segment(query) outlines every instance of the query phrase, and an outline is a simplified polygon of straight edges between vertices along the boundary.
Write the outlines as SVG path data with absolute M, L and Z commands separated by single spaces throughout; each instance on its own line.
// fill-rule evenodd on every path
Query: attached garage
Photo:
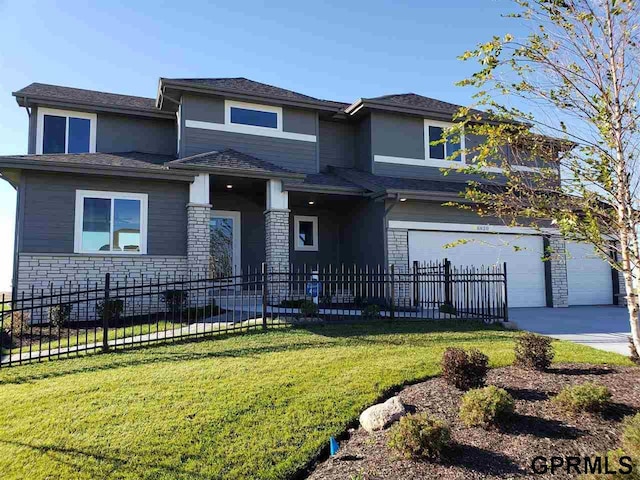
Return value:
M 440 261 L 447 257 L 453 265 L 476 266 L 507 263 L 508 283 L 508 299 L 509 307 L 546 307 L 545 280 L 545 268 L 542 259 L 544 250 L 542 237 L 537 235 L 527 235 L 504 233 L 481 233 L 460 231 L 465 226 L 455 225 L 459 231 L 408 230 L 409 261 Z M 464 239 L 464 243 L 445 249 L 445 245 Z M 508 231 L 507 227 L 494 227 L 494 228 Z M 476 226 L 466 226 L 471 228 Z
M 567 277 L 569 305 L 604 305 L 613 303 L 613 288 L 612 271 L 610 265 L 599 257 L 595 252 L 593 246 L 585 243 L 567 242 Z

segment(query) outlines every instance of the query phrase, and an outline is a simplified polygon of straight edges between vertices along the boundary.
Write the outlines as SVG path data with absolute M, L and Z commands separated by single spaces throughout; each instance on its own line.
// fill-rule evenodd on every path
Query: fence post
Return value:
M 504 321 L 507 322 L 509 321 L 508 311 L 507 282 L 507 264 L 505 261 L 503 264 L 503 281 L 504 289 L 503 287 L 504 295 Z
M 267 265 L 265 261 L 262 264 L 262 323 L 263 329 L 267 329 L 267 280 L 268 276 L 267 269 Z
M 451 277 L 451 265 L 449 260 L 445 258 L 444 261 L 444 266 L 445 296 L 445 305 L 452 305 Z
M 108 340 L 108 336 L 109 322 L 111 315 L 110 309 L 111 311 L 110 298 L 110 273 L 106 273 L 105 276 L 104 292 L 103 315 L 103 328 L 102 351 L 107 353 L 109 349 Z
M 395 266 L 393 263 L 390 267 L 391 283 L 391 298 L 390 313 L 390 317 L 392 321 L 395 319 Z
M 413 263 L 413 304 L 416 308 L 419 304 L 419 276 L 418 272 L 419 268 L 419 262 L 414 260 Z

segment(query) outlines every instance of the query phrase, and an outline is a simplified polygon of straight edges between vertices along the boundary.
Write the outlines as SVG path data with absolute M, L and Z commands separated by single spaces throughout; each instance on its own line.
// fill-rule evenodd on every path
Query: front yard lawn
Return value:
M 508 365 L 513 359 L 513 338 L 517 333 L 470 323 L 442 322 L 385 322 L 368 325 L 331 325 L 253 333 L 203 341 L 131 350 L 0 370 L 0 469 L 3 479 L 106 478 L 132 479 L 287 478 L 305 466 L 327 443 L 330 435 L 339 435 L 369 405 L 391 388 L 438 374 L 440 356 L 447 346 L 476 347 L 488 355 L 492 366 Z M 631 365 L 625 357 L 565 342 L 554 342 L 557 362 Z

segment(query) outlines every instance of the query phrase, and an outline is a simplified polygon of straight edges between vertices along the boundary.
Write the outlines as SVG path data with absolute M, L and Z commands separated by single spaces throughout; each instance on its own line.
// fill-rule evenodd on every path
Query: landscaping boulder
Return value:
M 407 413 L 406 409 L 398 397 L 397 396 L 391 398 L 383 403 L 377 404 L 370 407 L 363 411 L 359 419 L 361 425 L 367 432 L 371 433 L 375 431 L 383 429 L 400 418 Z

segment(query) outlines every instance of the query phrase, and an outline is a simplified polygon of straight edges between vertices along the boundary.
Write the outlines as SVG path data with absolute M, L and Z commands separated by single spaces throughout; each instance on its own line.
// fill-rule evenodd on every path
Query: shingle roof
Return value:
M 9 160 L 36 162 L 46 164 L 65 164 L 71 166 L 87 166 L 110 167 L 145 169 L 163 171 L 168 169 L 164 164 L 174 158 L 173 156 L 152 154 L 136 152 L 127 152 L 125 153 L 95 153 L 61 154 L 21 155 L 0 156 L 0 161 Z
M 167 164 L 169 168 L 182 166 L 187 167 L 210 167 L 219 170 L 239 171 L 258 174 L 284 174 L 287 176 L 297 176 L 301 177 L 305 174 L 299 174 L 278 166 L 271 163 L 231 149 L 224 149 L 226 150 L 208 152 L 187 157 L 172 161 Z
M 463 192 L 468 185 L 464 182 L 458 182 L 434 180 L 413 179 L 396 177 L 380 176 L 359 170 L 335 167 L 331 167 L 331 171 L 335 173 L 336 175 L 373 192 L 396 191 L 437 192 L 456 193 Z
M 17 97 L 29 97 L 76 103 L 86 105 L 91 105 L 129 109 L 161 113 L 155 106 L 155 99 L 151 98 L 117 94 L 54 85 L 38 83 L 33 83 L 13 93 Z
M 361 190 L 365 190 L 363 187 L 331 173 L 317 173 L 313 174 L 308 174 L 305 178 L 303 184 L 307 185 L 328 186 L 338 187 L 353 188 Z
M 391 106 L 396 106 L 423 110 L 435 113 L 439 113 L 447 116 L 456 114 L 462 106 L 412 93 L 405 93 L 403 94 L 393 94 L 370 98 L 364 98 L 363 101 L 371 101 Z M 471 111 L 477 114 L 484 115 L 484 112 L 476 110 Z
M 239 92 L 271 97 L 277 97 L 285 99 L 316 102 L 339 103 L 347 106 L 346 103 L 320 99 L 290 90 L 255 81 L 242 77 L 237 77 L 233 78 L 173 78 L 165 80 L 202 86 L 216 89 L 237 91 Z

